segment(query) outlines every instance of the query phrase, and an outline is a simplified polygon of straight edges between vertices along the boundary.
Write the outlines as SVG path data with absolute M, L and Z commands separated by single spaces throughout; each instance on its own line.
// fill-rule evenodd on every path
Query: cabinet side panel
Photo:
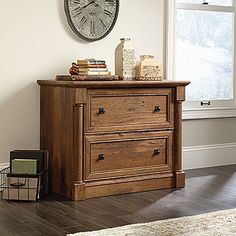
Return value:
M 71 199 L 72 176 L 73 154 L 73 109 L 75 101 L 75 88 L 51 87 L 43 87 L 42 85 L 40 93 L 40 115 L 41 113 L 40 122 L 40 148 L 44 149 L 49 151 L 49 191 L 56 193 Z

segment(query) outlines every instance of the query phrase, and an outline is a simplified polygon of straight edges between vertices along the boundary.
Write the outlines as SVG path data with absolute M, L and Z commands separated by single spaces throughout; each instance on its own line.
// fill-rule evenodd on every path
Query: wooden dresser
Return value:
M 182 103 L 185 99 L 185 86 L 190 83 L 186 81 L 82 81 L 78 82 L 70 81 L 41 81 L 37 81 L 41 88 L 40 92 L 41 100 L 41 124 L 40 145 L 42 150 L 49 150 L 50 157 L 49 180 L 49 186 L 50 190 L 73 200 L 82 200 L 95 197 L 167 188 L 182 188 L 185 184 L 185 175 L 182 169 Z M 56 76 L 60 79 L 68 79 L 68 76 Z

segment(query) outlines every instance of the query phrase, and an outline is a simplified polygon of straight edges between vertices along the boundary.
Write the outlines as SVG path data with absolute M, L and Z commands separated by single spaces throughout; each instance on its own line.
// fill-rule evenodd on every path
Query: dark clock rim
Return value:
M 79 32 L 73 23 L 71 17 L 69 10 L 68 0 L 64 0 L 64 8 L 67 20 L 68 23 L 73 32 L 80 38 L 86 41 L 92 42 L 100 40 L 104 38 L 111 32 L 114 27 L 118 17 L 119 10 L 120 4 L 119 5 L 119 0 L 115 0 L 117 3 L 115 16 L 113 20 L 112 24 L 106 33 L 101 36 L 102 37 L 92 39 L 87 37 L 86 37 Z

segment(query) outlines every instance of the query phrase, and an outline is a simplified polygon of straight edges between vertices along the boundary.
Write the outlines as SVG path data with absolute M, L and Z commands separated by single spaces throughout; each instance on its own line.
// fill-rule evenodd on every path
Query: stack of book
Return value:
M 105 61 L 104 60 L 86 59 L 84 60 L 79 60 L 77 61 L 78 71 L 78 75 L 81 76 L 86 76 L 84 75 L 91 76 L 107 76 L 111 75 L 111 73 L 108 69 Z

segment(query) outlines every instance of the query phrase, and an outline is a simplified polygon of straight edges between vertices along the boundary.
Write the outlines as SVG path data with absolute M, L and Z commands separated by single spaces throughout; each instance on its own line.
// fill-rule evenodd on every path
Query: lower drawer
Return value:
M 153 132 L 149 133 L 127 134 L 101 135 L 91 135 L 85 136 L 85 175 L 84 177 L 85 181 L 101 179 L 105 179 L 119 177 L 125 177 L 130 176 L 151 174 L 165 171 L 169 171 L 173 169 L 172 144 L 172 131 L 166 131 L 164 132 Z

